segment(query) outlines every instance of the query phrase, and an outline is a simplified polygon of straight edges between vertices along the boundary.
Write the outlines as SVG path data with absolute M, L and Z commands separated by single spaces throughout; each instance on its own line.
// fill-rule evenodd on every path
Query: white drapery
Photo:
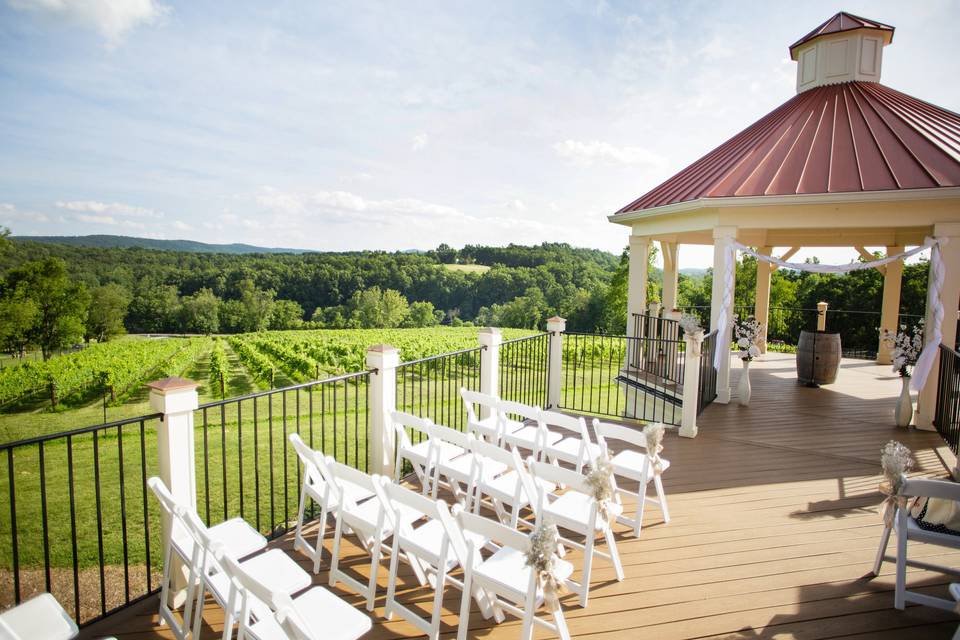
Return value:
M 718 322 L 718 346 L 714 354 L 714 366 L 720 367 L 721 345 L 731 343 L 727 318 L 732 304 L 736 255 L 738 250 L 759 260 L 785 268 L 816 273 L 846 273 L 857 270 L 875 268 L 899 260 L 905 259 L 929 249 L 931 250 L 930 266 L 931 276 L 927 294 L 927 308 L 932 310 L 933 321 L 932 326 L 925 327 L 927 340 L 914 368 L 911 385 L 914 390 L 919 391 L 923 388 L 934 361 L 942 336 L 942 322 L 944 311 L 940 297 L 944 276 L 941 252 L 941 245 L 946 242 L 946 238 L 931 238 L 927 237 L 922 245 L 895 255 L 867 262 L 854 262 L 844 265 L 828 265 L 809 263 L 791 263 L 772 256 L 763 255 L 736 241 L 730 242 L 726 258 Z

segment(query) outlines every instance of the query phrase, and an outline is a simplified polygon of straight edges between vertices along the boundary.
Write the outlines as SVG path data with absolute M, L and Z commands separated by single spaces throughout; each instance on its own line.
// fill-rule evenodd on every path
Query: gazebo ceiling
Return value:
M 621 214 L 706 198 L 860 192 L 960 186 L 960 115 L 873 82 L 848 82 L 816 88 L 800 93 L 713 151 L 616 213 Z

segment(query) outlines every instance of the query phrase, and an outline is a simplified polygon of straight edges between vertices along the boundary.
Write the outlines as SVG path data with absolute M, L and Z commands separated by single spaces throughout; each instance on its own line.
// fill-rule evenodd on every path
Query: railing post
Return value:
M 480 330 L 478 337 L 478 341 L 482 348 L 480 355 L 481 360 L 480 371 L 480 391 L 485 394 L 498 397 L 499 387 L 499 364 L 500 346 L 503 340 L 500 328 L 487 327 Z M 487 419 L 491 413 L 488 406 L 480 406 L 480 419 Z
M 698 430 L 696 420 L 699 408 L 699 388 L 703 334 L 699 333 L 692 336 L 684 333 L 685 357 L 681 419 L 681 424 L 678 434 L 683 437 L 693 438 L 697 436 Z
M 366 358 L 367 367 L 371 370 L 368 392 L 368 408 L 370 423 L 370 464 L 369 473 L 393 477 L 395 441 L 391 415 L 396 408 L 396 370 L 399 364 L 399 351 L 393 346 L 381 344 L 368 347 Z
M 196 487 L 194 412 L 198 407 L 197 382 L 177 377 L 171 377 L 148 383 L 150 406 L 162 415 L 157 432 L 159 476 L 176 501 L 195 510 L 197 502 Z M 188 577 L 185 565 L 179 565 L 170 572 L 173 579 L 173 588 L 171 592 L 172 606 L 180 606 L 185 600 Z M 164 513 L 162 530 L 164 547 L 171 532 L 171 523 Z
M 562 360 L 562 334 L 565 330 L 566 319 L 557 316 L 547 319 L 546 327 L 549 334 L 549 347 L 548 394 L 548 408 L 559 408 L 561 400 Z
M 828 302 L 817 302 L 817 331 L 826 331 L 826 318 L 828 306 Z

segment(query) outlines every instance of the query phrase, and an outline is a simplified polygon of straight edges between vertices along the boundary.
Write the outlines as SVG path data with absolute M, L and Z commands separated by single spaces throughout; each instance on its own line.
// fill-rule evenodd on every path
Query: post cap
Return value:
M 547 319 L 547 322 L 566 322 L 566 319 L 558 316 L 554 316 L 552 317 Z
M 485 327 L 480 329 L 479 333 L 488 334 L 500 335 L 502 333 L 500 328 L 494 327 Z
M 174 376 L 147 383 L 146 385 L 151 391 L 155 391 L 159 393 L 164 394 L 176 391 L 188 391 L 197 389 L 200 384 L 191 380 Z
M 371 345 L 367 350 L 368 352 L 379 353 L 387 354 L 398 353 L 398 349 L 388 344 L 377 344 L 375 345 Z

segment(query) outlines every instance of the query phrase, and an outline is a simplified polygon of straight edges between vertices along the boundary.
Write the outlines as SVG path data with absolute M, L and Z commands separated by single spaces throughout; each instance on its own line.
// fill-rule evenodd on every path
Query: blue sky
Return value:
M 885 50 L 883 83 L 952 110 L 960 108 L 958 72 L 960 3 L 954 2 L 704 2 L 180 2 L 164 0 L 0 0 L 0 222 L 19 234 L 118 234 L 330 250 L 429 248 L 441 244 L 560 241 L 617 251 L 626 244 L 627 229 L 607 223 L 607 216 L 793 95 L 795 70 L 786 46 L 840 9 L 896 25 L 894 44 Z M 708 264 L 709 249 L 683 248 L 681 267 Z

